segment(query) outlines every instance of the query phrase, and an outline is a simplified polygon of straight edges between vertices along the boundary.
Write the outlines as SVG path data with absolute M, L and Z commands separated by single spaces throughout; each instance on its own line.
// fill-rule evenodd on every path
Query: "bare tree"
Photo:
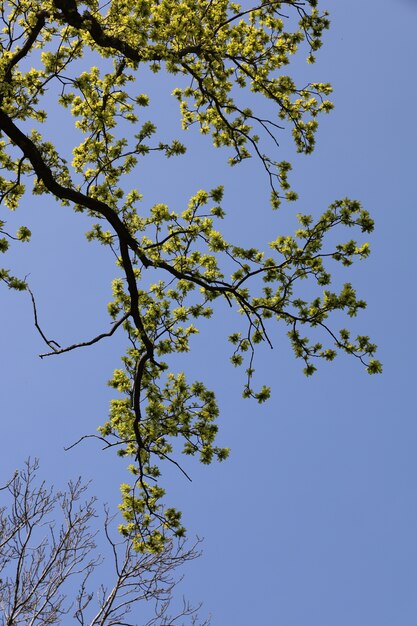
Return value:
M 209 621 L 199 622 L 197 609 L 184 600 L 177 610 L 173 611 L 173 591 L 179 580 L 177 572 L 180 567 L 199 555 L 196 544 L 188 550 L 182 542 L 168 542 L 162 551 L 157 553 L 139 553 L 135 551 L 133 538 L 128 536 L 116 541 L 111 536 L 112 519 L 105 509 L 104 530 L 105 543 L 111 554 L 111 566 L 97 548 L 100 529 L 97 530 L 95 498 L 87 498 L 87 486 L 80 479 L 69 483 L 65 492 L 58 492 L 37 480 L 38 461 L 27 460 L 23 470 L 17 471 L 11 480 L 1 488 L 0 529 L 0 626 L 47 626 L 61 623 L 66 616 L 83 626 L 169 626 L 174 625 L 207 626 Z

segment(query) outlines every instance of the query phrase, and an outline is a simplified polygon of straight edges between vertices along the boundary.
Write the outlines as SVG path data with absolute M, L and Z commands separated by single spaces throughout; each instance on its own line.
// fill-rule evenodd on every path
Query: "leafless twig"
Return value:
M 17 472 L 1 489 L 6 495 L 4 507 L 0 509 L 0 626 L 47 626 L 61 623 L 65 616 L 71 617 L 82 626 L 165 626 L 209 626 L 209 621 L 198 622 L 197 609 L 184 600 L 171 614 L 174 603 L 173 593 L 178 581 L 178 568 L 199 556 L 198 542 L 189 549 L 183 542 L 168 542 L 161 552 L 140 554 L 135 549 L 134 539 L 129 536 L 113 539 L 112 524 L 114 519 L 105 508 L 104 534 L 111 556 L 112 566 L 101 570 L 104 559 L 97 551 L 98 533 L 94 528 L 95 498 L 86 499 L 87 486 L 80 479 L 69 483 L 66 491 L 58 492 L 37 481 L 38 461 L 28 460 L 23 470 Z M 102 571 L 104 577 L 98 590 L 94 589 L 93 581 Z M 71 578 L 78 585 L 68 584 Z

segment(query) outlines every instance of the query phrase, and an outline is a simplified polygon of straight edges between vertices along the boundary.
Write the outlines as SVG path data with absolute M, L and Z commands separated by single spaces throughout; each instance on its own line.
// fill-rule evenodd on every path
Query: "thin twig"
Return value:
M 53 345 L 57 346 L 59 350 L 61 347 L 56 341 L 52 340 L 48 340 L 42 330 L 38 322 L 37 309 L 35 300 L 34 295 L 30 288 L 28 286 L 27 289 L 31 297 L 33 307 L 34 319 L 35 326 L 38 331 L 45 342 L 53 351 L 51 354 L 57 353 L 59 351 Z M 40 355 L 41 357 L 44 355 Z
M 109 337 L 113 335 L 116 330 L 130 315 L 130 311 L 124 314 L 117 322 L 116 321 L 110 331 L 101 334 L 88 341 L 76 343 L 64 348 L 54 349 L 52 345 L 53 352 L 45 353 L 38 355 L 42 358 L 49 356 L 60 354 L 71 351 L 78 348 L 90 346 L 96 343 L 105 337 Z M 43 337 L 44 337 L 43 333 L 40 331 Z M 48 345 L 51 344 L 47 341 Z

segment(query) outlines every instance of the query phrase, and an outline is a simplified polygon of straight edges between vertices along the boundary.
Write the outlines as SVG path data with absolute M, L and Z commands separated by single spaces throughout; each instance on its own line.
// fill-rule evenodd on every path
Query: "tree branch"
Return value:
M 64 348 L 54 349 L 53 348 L 53 352 L 45 353 L 38 355 L 42 358 L 54 355 L 60 354 L 71 351 L 78 348 L 90 346 L 100 341 L 101 339 L 112 336 L 122 323 L 127 320 L 130 315 L 130 310 L 118 320 L 115 322 L 110 331 L 102 333 L 90 340 L 83 342 L 76 343 Z M 40 332 L 43 338 L 45 338 L 41 330 Z M 47 341 L 48 345 L 51 343 Z M 36 327 L 40 330 L 38 326 Z

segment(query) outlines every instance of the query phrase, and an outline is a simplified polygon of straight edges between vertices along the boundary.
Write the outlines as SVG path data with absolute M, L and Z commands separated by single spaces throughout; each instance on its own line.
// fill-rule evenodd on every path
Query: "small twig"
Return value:
M 160 451 L 156 451 L 155 453 L 156 455 L 160 455 L 162 456 L 172 463 L 178 467 L 178 468 L 190 482 L 193 482 L 191 478 L 181 466 L 180 464 L 166 454 Z
M 50 354 L 55 354 L 58 350 L 53 346 L 57 346 L 60 350 L 60 345 L 56 341 L 52 340 L 48 340 L 39 325 L 38 321 L 36 304 L 33 292 L 32 292 L 28 286 L 27 289 L 31 297 L 33 307 L 34 317 L 34 322 L 36 328 L 47 345 L 54 351 Z
M 82 347 L 86 347 L 94 344 L 106 337 L 112 336 L 116 330 L 130 315 L 130 310 L 116 322 L 114 324 L 110 331 L 105 333 L 102 333 L 92 339 L 85 342 L 76 343 L 64 348 L 56 349 L 51 346 L 53 348 L 53 352 L 45 353 L 38 355 L 42 358 L 71 351 L 78 348 Z M 51 342 L 47 342 L 49 346 Z M 41 333 L 44 338 L 46 337 Z
M 106 439 L 105 438 L 95 434 L 87 434 L 89 435 L 84 435 L 68 447 L 64 447 L 65 452 L 70 450 L 82 442 L 84 439 L 93 438 L 97 439 L 105 443 L 106 445 L 102 448 L 103 450 L 108 448 L 120 445 L 126 445 L 127 441 L 123 441 L 111 443 Z
M 0 487 L 0 491 L 8 489 L 10 486 L 19 475 L 19 474 L 18 470 L 16 470 L 13 476 L 8 482 L 7 484 L 2 487 Z

